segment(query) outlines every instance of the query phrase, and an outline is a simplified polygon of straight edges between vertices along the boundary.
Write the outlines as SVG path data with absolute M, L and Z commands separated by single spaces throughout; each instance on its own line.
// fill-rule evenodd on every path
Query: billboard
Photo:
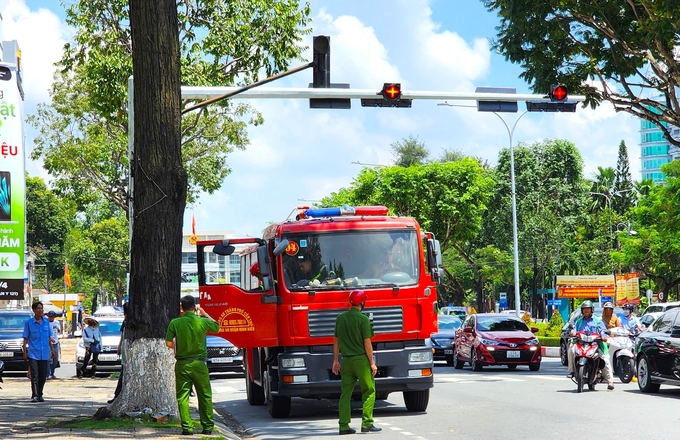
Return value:
M 25 213 L 25 172 L 22 117 L 22 101 L 18 90 L 16 70 L 14 66 L 0 64 L 0 300 L 24 300 Z
M 615 291 L 615 281 L 613 275 L 590 275 L 586 276 L 557 276 L 557 298 L 598 298 L 602 296 L 607 296 L 614 297 Z

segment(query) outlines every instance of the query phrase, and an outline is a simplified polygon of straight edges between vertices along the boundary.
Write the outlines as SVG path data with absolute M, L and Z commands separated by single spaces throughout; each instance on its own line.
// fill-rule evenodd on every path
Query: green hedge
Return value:
M 541 345 L 547 347 L 559 347 L 560 345 L 560 337 L 559 337 L 537 336 Z

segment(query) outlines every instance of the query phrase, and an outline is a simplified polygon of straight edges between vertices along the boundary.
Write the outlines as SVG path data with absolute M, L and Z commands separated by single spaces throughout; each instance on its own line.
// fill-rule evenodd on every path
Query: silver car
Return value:
M 121 367 L 121 360 L 117 352 L 118 345 L 121 337 L 121 326 L 124 318 L 122 317 L 97 317 L 99 324 L 99 329 L 102 336 L 102 349 L 99 355 L 97 366 L 97 372 L 109 372 L 120 371 Z M 85 348 L 82 339 L 77 344 L 75 355 L 76 365 L 77 370 L 82 368 L 85 355 Z M 91 369 L 91 360 L 87 367 L 87 371 Z

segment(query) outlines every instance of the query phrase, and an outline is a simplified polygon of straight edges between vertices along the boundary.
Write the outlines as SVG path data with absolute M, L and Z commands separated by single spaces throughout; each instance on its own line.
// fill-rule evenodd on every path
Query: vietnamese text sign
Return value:
M 586 276 L 557 276 L 557 282 L 558 298 L 598 298 L 602 296 L 614 296 L 615 292 L 614 275 L 588 275 Z
M 0 255 L 0 299 L 7 300 L 11 299 L 24 300 L 24 258 L 25 236 L 25 175 L 22 120 L 21 115 L 22 102 L 18 90 L 16 72 L 13 67 L 0 66 Z

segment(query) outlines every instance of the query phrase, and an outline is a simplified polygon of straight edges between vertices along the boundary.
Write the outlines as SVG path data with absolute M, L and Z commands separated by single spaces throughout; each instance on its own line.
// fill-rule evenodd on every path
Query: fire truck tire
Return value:
M 253 382 L 247 368 L 246 371 L 246 390 L 247 400 L 250 405 L 261 405 L 265 403 L 265 397 L 264 392 L 262 387 Z
M 404 402 L 406 407 L 409 412 L 422 412 L 426 411 L 429 401 L 430 389 L 418 391 L 404 391 L 403 394 Z
M 291 409 L 291 398 L 286 396 L 276 396 L 271 393 L 270 376 L 265 372 L 264 382 L 265 380 L 265 392 L 267 403 L 268 411 L 273 418 L 285 418 L 289 416 Z

